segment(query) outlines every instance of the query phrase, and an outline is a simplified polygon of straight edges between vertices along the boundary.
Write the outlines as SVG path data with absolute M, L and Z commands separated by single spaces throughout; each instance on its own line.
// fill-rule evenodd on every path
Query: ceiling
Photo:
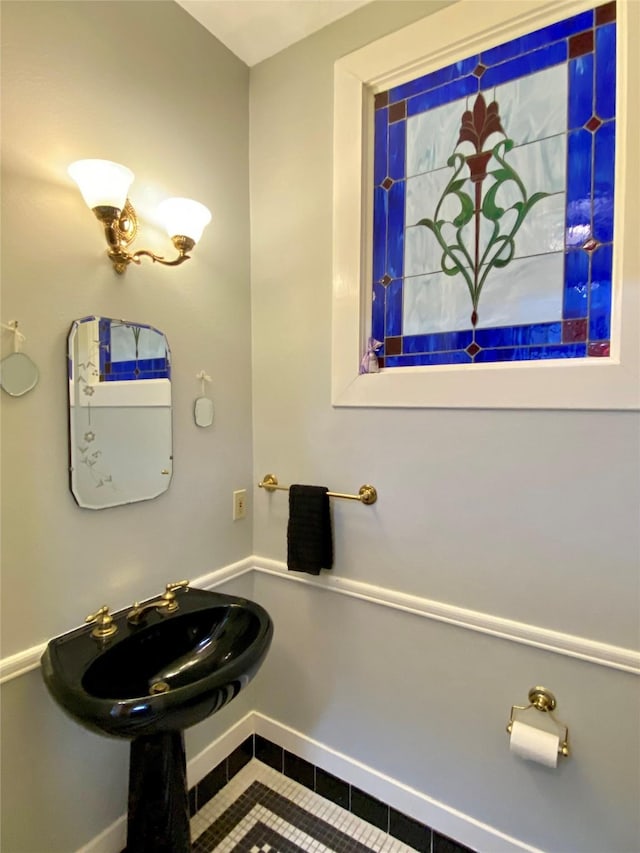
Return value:
M 369 0 L 175 0 L 181 6 L 250 67 L 371 1 Z

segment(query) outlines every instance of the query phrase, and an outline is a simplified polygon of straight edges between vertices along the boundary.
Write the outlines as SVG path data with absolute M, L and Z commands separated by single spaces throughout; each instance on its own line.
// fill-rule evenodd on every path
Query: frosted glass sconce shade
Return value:
M 124 209 L 129 188 L 134 178 L 134 174 L 126 167 L 111 161 L 96 159 L 84 159 L 72 163 L 68 168 L 68 173 L 77 184 L 84 199 L 91 210 L 97 207 L 112 207 L 120 211 Z
M 160 203 L 158 207 L 158 215 L 170 237 L 183 236 L 192 239 L 194 244 L 198 242 L 206 225 L 211 221 L 211 213 L 202 203 L 186 198 L 169 198 Z

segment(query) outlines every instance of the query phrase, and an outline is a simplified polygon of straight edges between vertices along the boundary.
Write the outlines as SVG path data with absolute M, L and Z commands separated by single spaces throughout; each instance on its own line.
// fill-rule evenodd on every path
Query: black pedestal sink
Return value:
M 50 640 L 42 658 L 42 670 L 45 683 L 55 700 L 81 725 L 102 734 L 131 739 L 127 853 L 187 853 L 190 849 L 189 818 L 183 731 L 221 709 L 248 684 L 263 662 L 272 640 L 273 626 L 267 611 L 253 601 L 210 591 L 187 588 L 177 594 L 178 611 L 169 614 L 151 609 L 140 624 L 129 624 L 126 609 L 112 616 L 118 632 L 107 638 L 94 638 L 90 625 Z

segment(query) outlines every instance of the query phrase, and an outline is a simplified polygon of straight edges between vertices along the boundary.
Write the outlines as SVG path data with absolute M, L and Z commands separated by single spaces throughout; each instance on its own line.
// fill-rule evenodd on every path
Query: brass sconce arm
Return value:
M 170 266 L 178 266 L 191 257 L 187 252 L 191 250 L 195 246 L 195 242 L 188 237 L 180 236 L 174 236 L 172 241 L 179 253 L 177 257 L 172 260 L 168 260 L 147 250 L 139 250 L 129 257 L 135 263 L 140 264 L 140 257 L 147 257 L 151 258 L 152 262 L 157 262 L 163 265 Z
M 195 245 L 195 241 L 188 237 L 178 235 L 173 237 L 172 241 L 179 253 L 176 258 L 169 260 L 148 250 L 142 249 L 132 253 L 128 251 L 128 247 L 134 240 L 138 230 L 137 215 L 128 199 L 123 210 L 107 206 L 99 206 L 93 209 L 95 215 L 104 227 L 105 238 L 108 245 L 108 255 L 112 262 L 116 271 L 120 274 L 124 273 L 129 263 L 140 265 L 142 257 L 149 257 L 152 261 L 168 266 L 178 266 L 191 257 L 188 253 Z

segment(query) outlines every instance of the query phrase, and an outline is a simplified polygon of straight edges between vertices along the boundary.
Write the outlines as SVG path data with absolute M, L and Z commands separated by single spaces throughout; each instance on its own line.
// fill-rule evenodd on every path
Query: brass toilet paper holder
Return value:
M 568 727 L 554 716 L 553 712 L 556 708 L 557 702 L 553 693 L 545 687 L 539 686 L 535 686 L 530 689 L 528 694 L 529 704 L 525 706 L 512 705 L 510 719 L 506 727 L 507 732 L 511 734 L 513 724 L 516 719 L 514 716 L 515 712 L 520 711 L 525 713 L 532 709 L 548 714 L 551 719 L 558 729 L 560 733 L 558 752 L 561 755 L 566 757 L 570 754 L 568 742 Z

